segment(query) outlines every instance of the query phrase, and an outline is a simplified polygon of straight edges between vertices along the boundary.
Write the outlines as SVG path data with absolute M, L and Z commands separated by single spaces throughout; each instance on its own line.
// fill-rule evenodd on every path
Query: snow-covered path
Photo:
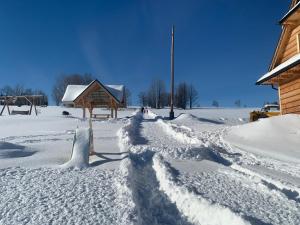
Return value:
M 133 187 L 138 195 L 136 203 L 142 216 L 147 218 L 141 218 L 143 224 L 164 224 L 158 218 L 168 217 L 168 207 L 165 206 L 167 198 L 174 215 L 179 215 L 176 221 L 187 220 L 193 224 L 225 224 L 229 222 L 233 224 L 234 219 L 226 220 L 226 213 L 237 219 L 238 223 L 265 224 L 300 224 L 300 205 L 295 191 L 294 197 L 286 188 L 286 193 L 273 184 L 266 181 L 260 175 L 255 173 L 242 167 L 243 155 L 239 152 L 235 152 L 226 145 L 221 138 L 221 133 L 226 130 L 223 126 L 221 130 L 194 132 L 188 127 L 171 124 L 150 113 L 135 121 L 136 130 L 134 135 L 134 139 L 131 149 L 132 153 L 130 157 L 133 163 Z M 209 218 L 210 208 L 222 218 L 216 221 Z M 164 175 L 163 166 L 171 170 L 169 177 Z M 156 153 L 162 155 L 165 159 L 159 160 L 152 156 Z M 159 209 L 160 215 L 150 213 L 152 208 Z M 171 187 L 164 183 L 169 179 L 173 182 Z M 171 194 L 177 187 L 179 191 L 176 195 Z M 149 199 L 156 200 L 149 205 Z M 203 208 L 203 213 L 196 210 Z M 154 192 L 156 198 L 152 197 Z M 186 204 L 187 200 L 191 203 Z M 155 217 L 155 223 L 152 222 Z M 186 191 L 189 193 L 187 197 Z
M 122 120 L 94 121 L 94 140 L 96 155 L 90 157 L 89 169 L 62 169 L 58 166 L 69 160 L 75 127 L 86 127 L 87 123 L 76 118 L 66 118 L 55 115 L 60 109 L 56 108 L 52 114 L 37 118 L 9 117 L 0 118 L 1 127 L 6 129 L 0 129 L 0 224 L 85 224 L 148 225 L 176 224 L 183 225 L 199 224 L 203 225 L 270 224 L 300 224 L 300 166 L 296 163 L 287 162 L 251 152 L 224 140 L 232 125 L 244 123 L 241 115 L 234 114 L 230 120 L 228 111 L 221 110 L 216 118 L 203 115 L 203 110 L 195 111 L 195 115 L 183 114 L 171 122 L 151 112 L 144 115 L 137 113 L 130 117 L 132 111 L 124 111 Z M 297 127 L 292 130 L 294 137 L 298 134 Z M 16 129 L 21 122 L 25 126 L 21 129 Z M 228 115 L 224 118 L 220 119 L 223 114 Z

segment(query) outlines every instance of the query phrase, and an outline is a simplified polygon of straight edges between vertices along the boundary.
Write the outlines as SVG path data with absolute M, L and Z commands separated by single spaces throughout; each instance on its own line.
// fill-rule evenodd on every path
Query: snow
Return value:
M 14 168 L 8 168 L 0 170 L 0 224 L 4 225 L 17 224 L 29 224 L 33 225 L 48 224 L 104 224 L 108 225 L 115 224 L 131 224 L 130 220 L 123 213 L 120 209 L 122 205 L 122 200 L 119 196 L 117 182 L 123 178 L 119 171 L 109 170 L 100 171 L 96 168 L 92 168 L 83 170 L 75 170 L 40 168 L 38 169 L 20 168 L 16 167 Z
M 278 117 L 272 117 L 268 119 L 263 119 L 253 123 L 246 124 L 241 126 L 233 127 L 225 138 L 229 142 L 236 147 L 250 152 L 277 159 L 278 160 L 283 160 L 287 162 L 300 163 L 300 115 L 285 115 Z
M 264 83 L 262 82 L 266 81 L 271 78 L 287 70 L 292 67 L 296 64 L 299 64 L 300 60 L 300 54 L 297 54 L 289 59 L 283 63 L 279 65 L 272 70 L 267 73 L 260 78 L 256 83 L 259 84 Z
M 204 108 L 189 110 L 175 110 L 176 119 L 170 121 L 166 119 L 169 109 L 150 110 L 148 114 L 142 114 L 136 109 L 124 109 L 118 112 L 120 119 L 100 120 L 93 120 L 93 131 L 95 154 L 87 159 L 89 136 L 89 122 L 81 119 L 82 109 L 58 107 L 38 108 L 40 113 L 36 116 L 0 116 L 0 224 L 85 224 L 184 225 L 199 224 L 204 225 L 227 224 L 300 224 L 300 178 L 299 153 L 296 148 L 299 144 L 299 116 L 291 115 L 266 119 L 248 124 L 249 113 L 255 109 L 244 108 L 240 109 Z M 70 116 L 61 116 L 63 110 L 70 111 Z M 107 109 L 96 109 L 100 113 L 105 113 Z
M 190 222 L 196 224 L 214 224 L 225 225 L 229 224 L 236 225 L 250 224 L 242 219 L 241 217 L 231 211 L 227 208 L 216 204 L 212 204 L 205 199 L 198 196 L 183 186 L 177 183 L 173 176 L 172 171 L 168 166 L 162 159 L 158 157 L 154 157 L 153 163 L 153 167 L 156 171 L 157 177 L 160 183 L 160 189 L 164 191 L 169 197 L 171 201 L 175 202 L 178 207 L 183 214 L 186 215 Z
M 114 96 L 121 102 L 123 101 L 124 95 L 125 86 L 123 85 L 105 85 L 105 86 L 110 93 Z
M 74 167 L 79 169 L 88 167 L 89 163 L 89 159 L 91 134 L 91 129 L 89 128 L 83 128 L 79 129 L 76 129 L 75 132 L 73 143 L 72 155 L 70 161 L 63 165 L 61 166 L 64 168 L 70 168 Z
M 62 97 L 62 102 L 67 104 L 68 103 L 73 103 L 73 102 L 87 87 L 87 85 L 68 85 L 64 94 L 63 99 Z

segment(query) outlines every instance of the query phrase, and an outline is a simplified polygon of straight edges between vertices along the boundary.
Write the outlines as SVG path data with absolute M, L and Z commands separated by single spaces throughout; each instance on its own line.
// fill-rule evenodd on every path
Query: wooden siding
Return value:
M 293 113 L 300 114 L 300 78 L 296 79 L 287 83 L 280 85 L 280 99 L 282 114 L 286 114 Z
M 287 42 L 286 46 L 282 54 L 281 60 L 280 60 L 279 64 L 284 62 L 286 61 L 297 54 L 297 53 L 299 53 L 298 45 L 299 47 L 298 40 L 298 34 L 300 34 L 300 25 L 296 27 L 295 27 L 292 32 L 290 36 L 288 41 Z

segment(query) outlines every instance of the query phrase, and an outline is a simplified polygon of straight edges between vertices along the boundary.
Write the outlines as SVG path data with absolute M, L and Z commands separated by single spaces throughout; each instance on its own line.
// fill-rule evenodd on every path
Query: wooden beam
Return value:
M 83 114 L 83 119 L 86 119 L 86 108 L 85 110 L 86 106 L 85 108 L 85 102 L 83 97 L 81 100 L 82 104 Z
M 90 107 L 88 108 L 90 113 L 89 121 L 89 125 L 91 134 L 89 135 L 91 135 L 90 138 L 90 155 L 91 155 L 95 154 L 94 147 L 93 133 L 92 120 L 93 108 L 91 103 L 90 102 Z
M 282 110 L 282 100 L 280 96 L 281 96 L 281 88 L 282 87 L 278 86 L 278 92 L 279 104 L 280 108 L 280 112 L 281 116 L 283 111 Z
M 32 112 L 32 108 L 33 106 L 31 102 L 29 113 L 30 116 Z
M 0 116 L 2 116 L 2 114 L 6 106 L 6 104 L 5 102 L 1 111 Z
M 115 108 L 115 119 L 117 119 L 117 115 L 118 107 L 116 103 Z
M 86 109 L 83 105 L 82 110 L 83 108 L 83 119 L 86 119 Z
M 110 98 L 110 104 L 111 114 L 111 118 L 113 118 L 113 100 L 114 99 Z
M 33 103 L 35 111 L 36 117 L 37 115 L 37 111 L 35 102 L 33 100 Z
M 11 115 L 10 108 L 9 110 L 9 105 L 7 103 L 7 107 L 9 115 Z

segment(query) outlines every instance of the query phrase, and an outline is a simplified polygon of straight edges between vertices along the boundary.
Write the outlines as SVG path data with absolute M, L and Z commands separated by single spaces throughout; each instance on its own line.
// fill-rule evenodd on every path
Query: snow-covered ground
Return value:
M 249 112 L 254 109 L 213 109 L 175 110 L 176 119 L 170 122 L 164 118 L 168 116 L 168 109 L 152 110 L 144 115 L 131 109 L 119 111 L 119 120 L 93 121 L 93 134 L 96 154 L 90 157 L 88 168 L 65 168 L 72 155 L 72 146 L 75 130 L 79 127 L 78 135 L 85 136 L 79 132 L 87 130 L 88 122 L 81 119 L 82 110 L 56 107 L 39 108 L 39 116 L 0 116 L 0 224 L 141 224 L 145 225 L 160 224 L 210 224 L 300 224 L 300 116 L 292 115 L 262 120 L 254 123 L 248 123 Z M 71 116 L 65 117 L 60 114 L 64 110 L 71 112 Z

